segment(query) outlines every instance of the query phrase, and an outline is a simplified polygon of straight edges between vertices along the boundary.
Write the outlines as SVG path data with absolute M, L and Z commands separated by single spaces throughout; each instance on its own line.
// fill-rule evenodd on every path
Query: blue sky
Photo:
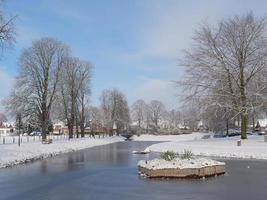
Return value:
M 267 1 L 245 0 L 150 0 L 32 0 L 7 0 L 5 6 L 5 12 L 11 15 L 19 15 L 16 22 L 17 42 L 13 48 L 5 52 L 0 62 L 0 99 L 6 97 L 10 91 L 19 67 L 17 63 L 21 50 L 30 46 L 32 41 L 44 37 L 54 37 L 64 42 L 70 46 L 74 55 L 89 61 L 94 65 L 92 85 L 92 94 L 91 101 L 93 105 L 99 105 L 99 97 L 103 89 L 112 88 L 117 88 L 126 94 L 130 104 L 140 98 L 147 100 L 158 99 L 164 102 L 168 108 L 176 108 L 180 106 L 179 100 L 176 96 L 180 91 L 174 86 L 173 81 L 181 79 L 183 75 L 183 69 L 178 66 L 178 59 L 182 57 L 182 50 L 189 47 L 192 42 L 193 33 L 200 23 L 206 21 L 212 24 L 223 18 L 252 11 L 258 16 L 266 16 Z

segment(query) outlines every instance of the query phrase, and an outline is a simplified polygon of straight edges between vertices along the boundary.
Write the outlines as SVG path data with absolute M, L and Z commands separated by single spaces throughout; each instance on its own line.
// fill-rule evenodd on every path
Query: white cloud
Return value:
M 141 62 L 144 60 L 159 59 L 161 58 L 170 60 L 174 60 L 183 56 L 182 54 L 182 50 L 190 47 L 194 33 L 194 32 L 203 21 L 207 21 L 208 23 L 215 24 L 221 19 L 236 14 L 239 6 L 232 6 L 236 4 L 229 0 L 227 1 L 222 1 L 206 0 L 204 4 L 202 1 L 192 1 L 185 3 L 184 1 L 174 0 L 173 1 L 169 0 L 164 2 L 155 0 L 152 4 L 150 0 L 144 6 L 145 13 L 142 21 L 138 22 L 139 24 L 134 37 L 130 39 L 134 40 L 131 51 L 123 49 L 117 49 L 111 55 L 125 62 Z M 244 13 L 248 10 L 244 9 Z
M 174 83 L 168 80 L 156 79 L 149 78 L 145 77 L 140 77 L 138 86 L 129 94 L 130 98 L 135 100 L 139 99 L 143 99 L 147 102 L 151 101 L 152 100 L 159 100 L 163 102 L 168 109 L 180 107 L 179 102 L 177 97 L 175 96 L 178 94 L 178 90 Z

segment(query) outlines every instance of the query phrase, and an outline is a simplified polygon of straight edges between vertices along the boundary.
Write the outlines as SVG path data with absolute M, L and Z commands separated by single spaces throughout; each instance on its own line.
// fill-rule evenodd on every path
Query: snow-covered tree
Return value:
M 165 119 L 167 120 L 169 128 L 178 128 L 180 124 L 181 126 L 182 122 L 182 116 L 181 112 L 174 109 L 173 109 L 169 111 L 166 111 L 166 115 Z
M 145 117 L 145 110 L 147 105 L 146 104 L 144 100 L 140 99 L 136 101 L 135 101 L 132 106 L 131 109 L 131 118 L 132 120 L 137 122 L 139 127 L 142 127 L 140 126 L 144 123 Z
M 76 128 L 81 127 L 81 131 L 83 131 L 82 136 L 84 136 L 84 129 L 85 115 L 84 111 L 86 102 L 90 94 L 91 66 L 88 62 L 81 61 L 79 58 L 69 57 L 65 58 L 64 65 L 64 69 L 62 70 L 60 82 L 59 81 L 60 88 L 57 99 L 59 104 L 59 107 L 63 112 L 62 116 L 67 122 L 69 133 L 69 138 L 73 138 L 73 129 L 76 121 Z
M 245 15 L 237 16 L 220 21 L 217 26 L 203 25 L 197 30 L 193 39 L 194 43 L 191 49 L 187 50 L 182 64 L 186 67 L 186 79 L 178 83 L 183 85 L 187 93 L 186 101 L 198 101 L 200 107 L 204 110 L 211 106 L 215 106 L 215 108 L 224 108 L 229 112 L 234 112 L 236 116 L 240 116 L 241 120 L 241 139 L 247 139 L 247 130 L 248 114 L 256 108 L 263 106 L 265 104 L 267 95 L 266 96 L 267 69 L 266 65 L 267 57 L 266 18 L 257 18 L 251 12 Z
M 42 138 L 45 139 L 48 128 L 48 123 L 49 121 L 51 108 L 55 97 L 61 72 L 64 65 L 64 61 L 68 53 L 68 47 L 58 40 L 51 38 L 43 38 L 33 42 L 31 47 L 23 50 L 19 60 L 19 66 L 20 66 L 18 75 L 16 79 L 15 85 L 11 94 L 5 103 L 8 110 L 15 116 L 20 115 L 22 119 L 26 119 L 38 126 L 42 131 Z
M 81 137 L 84 137 L 85 125 L 85 109 L 88 104 L 89 104 L 89 100 L 91 93 L 91 74 L 92 66 L 89 62 L 83 61 L 80 62 L 79 71 L 79 78 L 81 86 L 78 93 L 77 100 L 77 114 L 78 116 L 76 120 L 77 120 L 81 130 Z
M 90 106 L 85 108 L 85 125 L 86 127 L 90 127 L 92 131 L 94 128 L 94 126 L 99 125 L 97 126 L 102 126 L 103 128 L 104 124 L 104 118 L 102 109 L 98 107 L 94 106 Z
M 124 94 L 118 90 L 116 89 L 111 89 L 109 90 L 104 90 L 100 98 L 101 104 L 101 108 L 102 108 L 105 120 L 105 126 L 110 129 L 112 129 L 114 122 L 117 126 L 117 130 L 120 131 L 126 128 L 129 124 L 130 120 L 130 116 L 128 104 L 127 100 Z
M 150 116 L 151 118 L 152 124 L 153 122 L 155 126 L 158 126 L 159 124 L 159 119 L 160 121 L 163 117 L 166 111 L 164 104 L 160 101 L 156 100 L 152 100 L 149 105 Z

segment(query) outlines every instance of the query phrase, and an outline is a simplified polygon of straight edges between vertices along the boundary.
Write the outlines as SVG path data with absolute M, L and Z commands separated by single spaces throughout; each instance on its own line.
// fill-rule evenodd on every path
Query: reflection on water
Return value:
M 151 199 L 155 200 L 160 199 L 198 199 L 205 200 L 240 199 L 244 200 L 249 199 L 266 200 L 267 176 L 267 163 L 258 161 L 241 161 L 235 160 L 227 161 L 227 175 L 203 180 L 180 180 L 172 179 L 168 180 L 164 179 L 145 179 L 138 176 L 136 163 L 141 159 L 149 159 L 159 155 L 140 155 L 132 154 L 132 150 L 141 150 L 153 143 L 143 142 L 122 142 L 98 147 L 97 147 L 54 157 L 40 161 L 7 169 L 0 169 L 0 199 L 28 199 L 44 199 L 55 200 L 62 199 L 66 200 L 71 199 L 95 199 L 100 200 L 121 199 L 125 200 L 140 199 Z
M 47 171 L 47 162 L 45 159 L 42 163 L 41 161 L 41 168 L 40 166 L 41 172 L 41 173 L 45 174 Z

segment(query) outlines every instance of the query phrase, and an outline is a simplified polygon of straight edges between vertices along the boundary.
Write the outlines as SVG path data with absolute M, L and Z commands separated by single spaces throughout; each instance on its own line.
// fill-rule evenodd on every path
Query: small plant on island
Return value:
M 167 161 L 171 161 L 178 157 L 178 156 L 175 152 L 171 151 L 167 150 L 169 151 L 164 152 L 161 154 L 161 158 Z
M 194 155 L 192 151 L 187 149 L 184 149 L 182 153 L 176 153 L 173 151 L 169 151 L 169 150 L 165 152 L 164 151 L 161 155 L 161 158 L 167 161 L 171 161 L 177 158 L 179 158 L 183 160 L 184 159 L 189 159 L 187 160 L 194 158 Z
M 178 158 L 185 159 L 190 159 L 194 158 L 194 155 L 192 151 L 190 150 L 184 149 L 184 150 L 181 154 L 177 155 L 180 157 Z

